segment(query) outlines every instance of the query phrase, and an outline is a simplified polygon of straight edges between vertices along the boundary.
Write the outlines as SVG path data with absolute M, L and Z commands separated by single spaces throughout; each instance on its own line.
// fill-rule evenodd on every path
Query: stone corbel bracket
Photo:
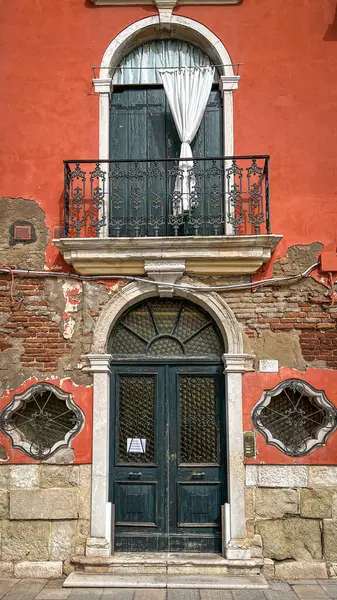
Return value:
M 224 354 L 222 357 L 225 366 L 224 373 L 240 373 L 251 372 L 255 371 L 254 364 L 255 356 L 247 354 Z
M 172 297 L 174 293 L 174 289 L 171 284 L 173 284 L 182 277 L 186 270 L 185 261 L 174 262 L 163 260 L 159 260 L 154 262 L 149 261 L 145 261 L 144 266 L 144 270 L 150 280 L 157 282 L 160 282 L 166 285 L 158 286 L 158 293 L 160 297 Z
M 238 75 L 222 75 L 221 77 L 220 75 L 219 89 L 222 94 L 227 91 L 233 91 L 238 89 L 240 80 L 240 76 Z

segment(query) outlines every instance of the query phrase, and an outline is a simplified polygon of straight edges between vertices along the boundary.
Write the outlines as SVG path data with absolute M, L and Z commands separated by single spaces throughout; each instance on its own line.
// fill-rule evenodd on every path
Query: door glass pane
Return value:
M 215 380 L 214 376 L 195 376 L 185 375 L 180 377 L 180 463 L 217 463 L 217 427 L 216 404 L 216 393 Z
M 173 355 L 175 356 L 183 354 L 183 346 L 177 340 L 173 339 L 168 336 L 163 336 L 154 341 L 151 345 L 148 353 L 149 355 L 158 356 L 164 355 L 168 356 Z
M 119 381 L 119 419 L 117 422 L 117 427 L 119 424 L 118 447 L 118 462 L 129 463 L 153 463 L 155 459 L 154 447 L 155 441 L 154 409 L 155 409 L 155 375 L 137 376 L 121 375 Z

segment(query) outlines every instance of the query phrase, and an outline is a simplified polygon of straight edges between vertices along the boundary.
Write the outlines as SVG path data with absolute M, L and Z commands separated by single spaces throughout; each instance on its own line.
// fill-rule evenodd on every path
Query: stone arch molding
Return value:
M 126 28 L 113 39 L 107 48 L 103 56 L 100 69 L 100 80 L 112 77 L 113 71 L 120 63 L 122 59 L 136 47 L 149 41 L 155 39 L 167 37 L 177 38 L 187 42 L 193 43 L 201 48 L 204 52 L 208 54 L 214 63 L 219 66 L 219 71 L 221 76 L 230 77 L 234 77 L 232 62 L 229 53 L 219 38 L 205 26 L 195 20 L 177 15 L 161 15 L 161 18 L 157 15 L 137 21 Z
M 108 302 L 103 309 L 95 327 L 91 354 L 105 354 L 107 351 L 107 345 L 111 330 L 119 318 L 128 308 L 137 303 L 150 298 L 158 296 L 158 288 L 155 288 L 153 284 L 145 282 L 144 283 L 134 282 L 124 287 L 112 298 Z M 238 323 L 231 309 L 221 297 L 215 293 L 206 293 L 195 290 L 181 290 L 174 292 L 174 297 L 181 297 L 189 300 L 200 306 L 213 317 L 219 328 L 225 343 L 226 353 L 235 355 L 242 354 L 243 350 L 242 334 Z

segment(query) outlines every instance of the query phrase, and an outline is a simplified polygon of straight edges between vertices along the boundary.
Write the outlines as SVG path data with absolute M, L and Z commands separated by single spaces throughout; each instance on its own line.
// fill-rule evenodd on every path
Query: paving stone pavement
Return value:
M 306 580 L 285 582 L 271 581 L 269 590 L 239 590 L 173 589 L 169 590 L 161 589 L 110 589 L 62 588 L 63 580 L 27 579 L 23 580 L 8 579 L 0 581 L 0 600 L 332 600 L 337 600 L 337 580 Z

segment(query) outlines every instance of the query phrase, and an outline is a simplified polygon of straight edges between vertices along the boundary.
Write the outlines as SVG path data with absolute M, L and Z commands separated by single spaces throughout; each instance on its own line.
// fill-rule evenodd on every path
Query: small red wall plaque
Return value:
M 18 225 L 14 227 L 14 239 L 17 240 L 31 240 L 31 226 L 27 225 L 22 225 L 20 226 Z

